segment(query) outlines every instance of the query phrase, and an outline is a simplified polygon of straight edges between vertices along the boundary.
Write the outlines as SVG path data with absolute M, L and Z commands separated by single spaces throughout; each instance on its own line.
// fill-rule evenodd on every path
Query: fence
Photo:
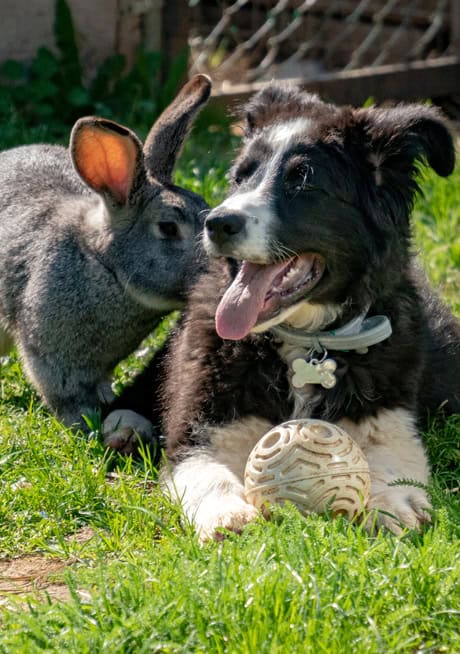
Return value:
M 238 0 L 226 3 L 209 0 L 198 0 L 187 13 L 181 12 L 182 30 L 187 32 L 191 53 L 191 71 L 209 73 L 215 82 L 217 96 L 226 102 L 239 101 L 254 92 L 268 79 L 277 78 L 294 79 L 301 84 L 337 102 L 360 104 L 370 96 L 378 100 L 389 98 L 406 99 L 441 96 L 460 93 L 460 0 Z M 173 14 L 173 5 L 184 4 L 175 2 L 169 5 L 168 13 Z

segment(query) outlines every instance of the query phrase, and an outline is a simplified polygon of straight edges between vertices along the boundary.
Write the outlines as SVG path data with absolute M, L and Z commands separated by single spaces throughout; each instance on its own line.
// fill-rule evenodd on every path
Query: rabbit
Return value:
M 72 129 L 69 149 L 56 145 L 33 145 L 14 148 L 0 154 L 0 357 L 17 344 L 26 374 L 45 403 L 65 425 L 85 427 L 82 416 L 112 400 L 111 375 L 116 364 L 132 352 L 168 312 L 182 307 L 188 285 L 200 268 L 201 255 L 198 239 L 207 205 L 201 197 L 172 184 L 173 169 L 194 117 L 210 97 L 211 81 L 206 75 L 196 75 L 185 86 L 152 127 L 144 146 L 132 131 L 112 121 L 97 117 L 80 118 Z

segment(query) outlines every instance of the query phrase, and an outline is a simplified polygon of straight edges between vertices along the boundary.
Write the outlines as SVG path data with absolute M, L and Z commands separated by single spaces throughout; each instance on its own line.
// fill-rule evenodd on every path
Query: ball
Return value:
M 336 425 L 320 420 L 290 420 L 270 430 L 258 441 L 248 457 L 245 472 L 245 489 L 247 501 L 261 509 L 266 503 L 273 504 L 290 501 L 305 515 L 311 513 L 323 513 L 330 509 L 334 515 L 341 514 L 351 517 L 362 511 L 369 497 L 370 485 L 369 467 L 363 452 L 354 440 L 342 429 Z

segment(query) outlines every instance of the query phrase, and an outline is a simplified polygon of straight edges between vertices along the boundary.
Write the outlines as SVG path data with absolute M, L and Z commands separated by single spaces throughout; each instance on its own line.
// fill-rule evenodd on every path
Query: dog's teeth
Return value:
M 298 292 L 304 286 L 309 283 L 314 283 L 318 275 L 317 261 L 315 259 L 310 267 L 306 271 L 301 259 L 299 264 L 299 260 L 294 260 L 286 267 L 285 271 L 278 276 L 273 282 L 272 288 L 267 292 L 265 300 L 270 301 L 274 296 L 278 296 L 282 298 L 286 298 Z
M 295 266 L 293 266 L 286 272 L 281 281 L 281 286 L 283 285 L 294 277 L 298 274 L 298 271 Z
M 295 267 L 291 267 L 285 276 L 284 279 L 289 279 L 294 276 L 295 276 L 297 272 Z

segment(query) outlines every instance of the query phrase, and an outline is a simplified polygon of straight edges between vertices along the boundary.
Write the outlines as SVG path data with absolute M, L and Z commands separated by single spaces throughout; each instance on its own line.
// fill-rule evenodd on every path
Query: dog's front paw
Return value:
M 153 427 L 151 422 L 136 412 L 129 410 L 117 410 L 110 413 L 103 423 L 104 446 L 115 449 L 121 453 L 126 455 L 136 453 L 139 446 L 139 441 L 146 445 L 156 443 Z
M 389 486 L 383 491 L 371 497 L 367 505 L 369 513 L 366 524 L 369 530 L 384 528 L 399 536 L 405 528 L 419 530 L 424 523 L 432 521 L 430 514 L 431 504 L 424 489 L 413 486 L 405 485 L 403 486 Z
M 211 539 L 218 540 L 224 539 L 224 530 L 240 533 L 247 524 L 255 520 L 258 515 L 258 510 L 253 506 L 237 495 L 229 495 L 227 496 L 211 497 L 204 498 L 193 517 L 193 522 L 201 542 Z

